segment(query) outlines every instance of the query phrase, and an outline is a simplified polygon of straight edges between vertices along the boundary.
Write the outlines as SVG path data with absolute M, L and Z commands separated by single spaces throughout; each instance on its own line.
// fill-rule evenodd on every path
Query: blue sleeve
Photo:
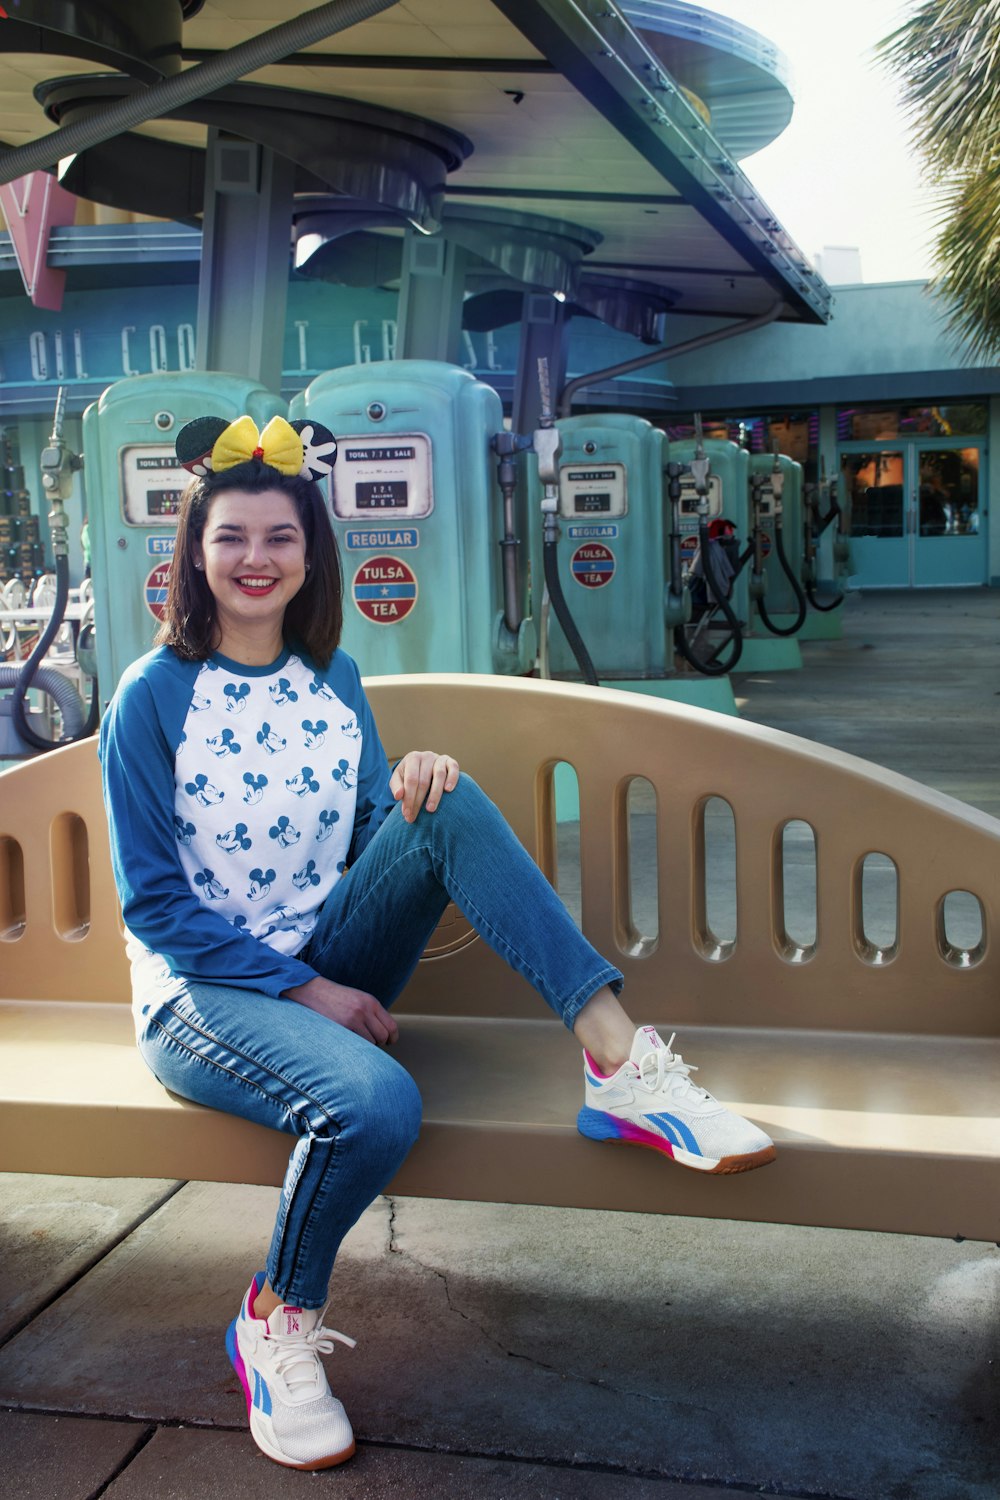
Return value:
M 113 870 L 126 926 L 142 944 L 165 959 L 174 973 L 195 980 L 256 990 L 276 998 L 315 977 L 315 971 L 294 957 L 282 955 L 253 937 L 237 932 L 224 917 L 208 908 L 190 888 L 179 859 L 174 826 L 174 760 L 199 663 L 188 664 L 162 651 L 144 659 L 127 672 L 102 722 L 100 744 L 103 786 L 109 824 Z

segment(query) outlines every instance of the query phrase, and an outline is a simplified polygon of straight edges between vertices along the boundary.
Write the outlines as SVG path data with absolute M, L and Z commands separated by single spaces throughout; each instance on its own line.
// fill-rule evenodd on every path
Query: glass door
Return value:
M 912 585 L 919 587 L 984 583 L 986 575 L 986 529 L 981 523 L 981 511 L 985 497 L 981 486 L 982 452 L 980 444 L 949 443 L 941 440 L 926 440 L 912 445 L 913 492 L 915 513 Z
M 841 489 L 851 508 L 851 553 L 853 564 L 852 582 L 861 587 L 905 587 L 910 585 L 910 543 L 905 495 L 906 448 L 901 444 L 872 444 L 863 447 L 856 444 L 845 445 L 841 452 Z
M 926 587 L 982 585 L 986 579 L 985 495 L 982 442 L 936 438 L 900 438 L 891 442 L 841 445 L 841 483 L 852 508 L 851 543 L 856 587 Z

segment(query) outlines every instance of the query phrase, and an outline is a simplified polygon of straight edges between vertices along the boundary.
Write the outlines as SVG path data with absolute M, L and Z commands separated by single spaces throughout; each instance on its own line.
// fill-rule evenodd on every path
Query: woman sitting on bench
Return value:
M 649 1026 L 636 1030 L 617 1001 L 623 976 L 588 944 L 492 802 L 445 752 L 410 750 L 390 772 L 354 661 L 339 650 L 343 585 L 336 544 L 317 480 L 330 473 L 337 447 L 325 429 L 273 419 L 261 434 L 245 416 L 232 425 L 209 417 L 190 424 L 177 436 L 178 457 L 196 476 L 183 496 L 160 645 L 126 672 L 102 725 L 101 756 L 115 872 L 128 936 L 138 1045 L 153 1074 L 174 1093 L 295 1136 L 265 1270 L 255 1275 L 227 1335 L 227 1350 L 245 1390 L 252 1436 L 267 1456 L 289 1467 L 314 1470 L 342 1462 L 355 1450 L 343 1405 L 331 1394 L 319 1354 L 350 1340 L 322 1325 L 334 1257 L 345 1234 L 396 1173 L 418 1133 L 421 1105 L 413 1080 L 388 1053 L 398 1031 L 390 1009 L 452 899 L 489 944 L 531 982 L 584 1048 L 585 1100 L 577 1125 L 590 1138 L 648 1145 L 688 1167 L 718 1173 L 743 1171 L 774 1159 L 770 1139 L 691 1082 L 687 1066 Z

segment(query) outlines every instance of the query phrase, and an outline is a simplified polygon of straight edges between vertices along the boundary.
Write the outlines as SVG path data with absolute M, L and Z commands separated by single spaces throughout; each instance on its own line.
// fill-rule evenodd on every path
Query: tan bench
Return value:
M 401 1003 L 400 1058 L 414 1073 L 426 1100 L 424 1133 L 392 1186 L 401 1194 L 661 1212 L 1000 1240 L 1000 963 L 996 947 L 1000 822 L 867 763 L 773 731 L 633 695 L 483 676 L 373 679 L 367 685 L 389 752 L 427 743 L 448 748 L 491 794 L 551 879 L 556 873 L 553 767 L 572 763 L 579 778 L 583 926 L 595 944 L 623 967 L 631 1013 L 680 1034 L 678 1045 L 718 1096 L 768 1129 L 780 1147 L 774 1166 L 733 1179 L 708 1178 L 666 1164 L 654 1154 L 585 1142 L 574 1131 L 581 1092 L 579 1050 L 526 984 L 512 975 L 454 912 L 446 918 Z M 0 776 L 0 1170 L 279 1183 L 288 1151 L 288 1138 L 171 1097 L 147 1073 L 132 1044 L 127 981 L 93 741 L 33 761 Z M 730 803 L 736 830 L 737 939 L 721 943 L 707 922 L 704 809 L 711 796 Z M 637 932 L 630 893 L 629 783 L 641 776 L 656 789 L 659 936 Z M 798 818 L 815 830 L 817 940 L 803 950 L 784 931 L 782 829 Z M 862 865 L 873 850 L 894 860 L 899 882 L 898 940 L 881 949 L 866 934 Z M 943 899 L 952 891 L 973 892 L 983 912 L 983 940 L 963 948 L 950 940 Z

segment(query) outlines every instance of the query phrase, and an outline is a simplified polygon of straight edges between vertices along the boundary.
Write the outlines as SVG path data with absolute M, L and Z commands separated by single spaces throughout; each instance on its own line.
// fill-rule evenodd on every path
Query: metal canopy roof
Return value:
M 398 5 L 291 59 L 253 74 L 251 82 L 354 100 L 414 115 L 467 136 L 475 149 L 447 178 L 447 197 L 451 203 L 498 207 L 573 221 L 602 237 L 583 267 L 667 287 L 676 313 L 745 317 L 761 313 L 782 298 L 786 321 L 823 322 L 829 317 L 830 292 L 681 89 L 687 44 L 682 34 L 669 38 L 674 74 L 608 0 L 402 0 Z M 0 57 L 0 135 L 12 146 L 41 134 L 44 118 L 31 90 L 48 79 L 100 72 L 92 60 L 9 52 Z M 303 11 L 302 0 L 209 0 L 183 24 L 185 65 L 251 37 Z M 190 146 L 205 145 L 205 125 L 173 118 L 150 121 L 139 133 Z M 710 60 L 703 33 L 687 53 L 695 91 L 711 95 Z M 722 50 L 718 77 L 745 64 L 716 38 Z

